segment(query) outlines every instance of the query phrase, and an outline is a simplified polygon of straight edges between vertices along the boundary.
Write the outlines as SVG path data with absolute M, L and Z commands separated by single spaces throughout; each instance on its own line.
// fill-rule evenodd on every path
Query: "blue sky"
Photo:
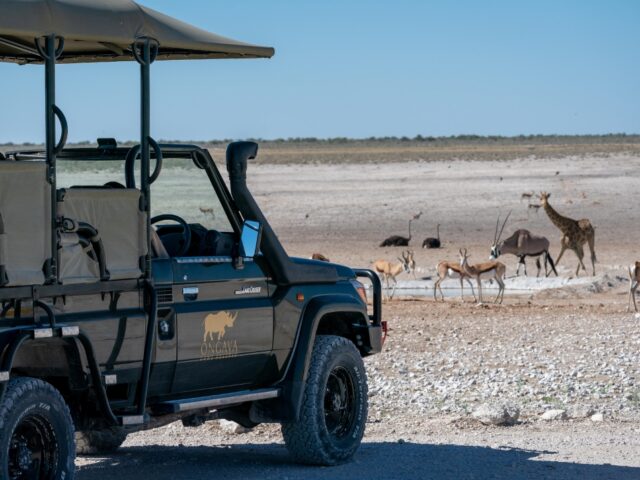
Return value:
M 277 54 L 270 60 L 244 60 L 157 62 L 152 69 L 152 135 L 162 139 L 198 140 L 253 137 L 270 138 L 307 136 L 346 137 L 478 134 L 555 134 L 640 133 L 640 2 L 632 0 L 588 1 L 366 1 L 202 0 L 146 0 L 141 3 L 211 31 L 248 42 L 274 46 Z M 138 67 L 134 63 L 58 66 L 58 103 L 70 122 L 70 141 L 92 140 L 102 135 L 134 140 L 138 135 Z M 42 141 L 43 137 L 43 67 L 0 64 L 0 142 Z

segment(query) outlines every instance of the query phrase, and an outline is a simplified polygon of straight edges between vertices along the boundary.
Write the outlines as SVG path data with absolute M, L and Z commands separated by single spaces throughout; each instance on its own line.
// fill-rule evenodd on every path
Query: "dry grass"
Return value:
M 260 141 L 260 151 L 257 162 L 271 164 L 308 164 L 381 163 L 415 161 L 482 160 L 509 160 L 525 158 L 560 158 L 570 156 L 604 157 L 617 154 L 640 155 L 640 135 L 564 136 L 544 136 L 496 137 L 469 136 L 428 138 L 419 137 L 414 139 L 398 138 L 357 140 L 343 139 L 318 140 L 314 139 Z M 185 143 L 202 145 L 210 149 L 216 161 L 223 163 L 228 140 L 211 142 L 189 141 Z M 26 148 L 41 148 L 36 145 L 25 147 L 0 143 L 0 152 Z M 125 146 L 134 144 L 125 141 Z
M 428 142 L 408 142 L 404 143 L 390 142 L 356 142 L 343 144 L 283 143 L 268 143 L 261 145 L 258 162 L 269 164 L 306 164 L 323 163 L 332 164 L 355 163 L 384 163 L 414 161 L 485 160 L 512 160 L 530 157 L 537 158 L 559 158 L 570 156 L 606 157 L 612 154 L 621 154 L 640 155 L 640 143 L 631 142 L 603 143 L 534 144 L 530 143 L 512 144 L 481 144 L 465 143 L 446 145 L 432 144 Z M 209 148 L 215 159 L 224 159 L 224 146 Z

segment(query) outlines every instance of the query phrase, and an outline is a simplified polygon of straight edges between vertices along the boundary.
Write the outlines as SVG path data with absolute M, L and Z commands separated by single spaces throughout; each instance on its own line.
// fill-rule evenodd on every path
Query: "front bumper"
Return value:
M 372 312 L 369 316 L 369 323 L 364 333 L 368 336 L 370 348 L 369 354 L 379 353 L 382 349 L 385 340 L 387 335 L 387 322 L 382 320 L 382 287 L 379 277 L 374 271 L 367 269 L 354 269 L 357 278 L 367 277 L 370 281 L 372 286 Z

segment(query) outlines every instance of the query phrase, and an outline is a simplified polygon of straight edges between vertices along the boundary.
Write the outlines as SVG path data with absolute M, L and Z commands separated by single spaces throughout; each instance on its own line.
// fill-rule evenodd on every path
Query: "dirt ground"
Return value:
M 250 186 L 274 227 L 291 254 L 308 256 L 315 251 L 321 252 L 340 263 L 363 266 L 379 258 L 395 259 L 401 249 L 378 249 L 378 244 L 389 235 L 408 235 L 407 222 L 414 214 L 423 211 L 422 217 L 413 223 L 411 247 L 415 249 L 419 268 L 431 269 L 443 258 L 456 259 L 458 247 L 468 247 L 472 261 L 481 261 L 488 257 L 498 214 L 512 213 L 505 234 L 521 227 L 550 238 L 554 256 L 558 254 L 560 234 L 541 209 L 528 208 L 529 201 L 521 198 L 522 193 L 546 191 L 551 193 L 550 204 L 561 213 L 574 218 L 589 218 L 596 229 L 596 250 L 599 270 L 617 269 L 635 259 L 636 229 L 640 156 L 610 156 L 604 158 L 571 156 L 560 159 L 527 158 L 513 161 L 455 161 L 331 165 L 257 165 L 250 167 L 248 179 Z M 438 222 L 444 249 L 423 251 L 420 247 L 425 237 L 435 235 Z M 560 264 L 569 271 L 576 267 L 575 256 L 570 253 Z M 514 273 L 516 262 L 506 259 L 510 274 Z
M 295 467 L 287 458 L 277 427 L 264 425 L 245 435 L 230 434 L 214 423 L 190 430 L 176 424 L 131 436 L 118 454 L 79 459 L 78 479 L 116 478 L 292 478 L 486 478 L 640 478 L 640 316 L 626 312 L 626 266 L 639 257 L 636 238 L 640 157 L 623 152 L 602 156 L 571 155 L 560 158 L 523 157 L 516 160 L 465 160 L 327 165 L 259 164 L 250 166 L 248 177 L 252 190 L 290 254 L 308 257 L 316 251 L 339 263 L 365 268 L 378 258 L 396 260 L 402 248 L 379 248 L 378 243 L 391 234 L 407 235 L 407 222 L 415 213 L 424 212 L 413 226 L 411 246 L 415 251 L 419 278 L 433 277 L 435 264 L 442 259 L 456 260 L 459 247 L 468 248 L 472 262 L 487 259 L 498 215 L 513 211 L 505 233 L 523 227 L 549 237 L 554 258 L 558 253 L 560 235 L 542 210 L 531 209 L 522 192 L 550 191 L 550 203 L 562 214 L 576 218 L 589 218 L 596 228 L 597 275 L 582 284 L 505 296 L 504 305 L 479 305 L 454 298 L 434 303 L 428 281 L 422 286 L 425 296 L 384 303 L 384 317 L 392 327 L 383 353 L 366 359 L 370 382 L 370 416 L 364 443 L 353 464 L 332 469 Z M 471 414 L 484 402 L 513 404 L 521 411 L 517 426 L 483 426 Z M 557 269 L 561 277 L 573 276 L 577 258 L 569 251 Z M 433 236 L 439 222 L 443 249 L 420 249 L 423 237 Z M 516 258 L 503 257 L 509 277 L 515 274 Z M 566 412 L 551 421 L 541 419 L 549 409 Z

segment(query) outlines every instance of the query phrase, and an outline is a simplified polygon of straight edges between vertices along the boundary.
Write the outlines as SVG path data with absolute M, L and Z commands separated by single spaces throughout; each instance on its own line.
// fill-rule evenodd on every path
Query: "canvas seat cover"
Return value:
M 141 192 L 136 189 L 71 188 L 62 192 L 58 208 L 59 215 L 81 222 L 85 222 L 96 228 L 102 241 L 105 255 L 106 265 L 111 280 L 132 279 L 139 278 L 143 273 L 140 266 L 140 258 L 147 254 L 146 243 L 146 214 L 139 210 Z
M 60 270 L 59 274 L 61 283 L 66 284 L 92 283 L 100 280 L 100 274 L 98 262 L 90 257 L 87 253 L 87 249 L 81 245 L 78 234 L 74 233 L 60 233 L 59 252 Z
M 0 265 L 5 265 L 9 286 L 37 285 L 45 283 L 44 264 L 51 257 L 51 224 L 50 220 L 51 190 L 46 178 L 47 168 L 45 164 L 40 162 L 28 162 L 0 161 L 0 212 L 4 226 L 4 234 L 0 234 Z

